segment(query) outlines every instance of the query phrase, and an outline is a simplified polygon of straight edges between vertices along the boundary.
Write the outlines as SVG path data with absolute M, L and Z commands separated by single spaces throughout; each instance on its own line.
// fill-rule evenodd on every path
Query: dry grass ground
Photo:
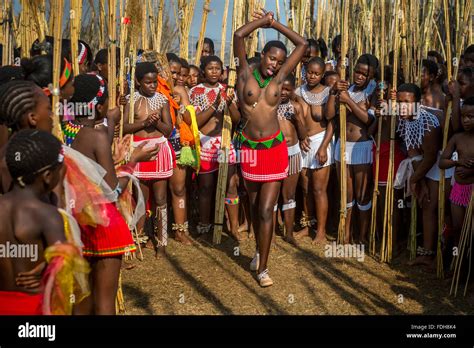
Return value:
M 271 250 L 269 264 L 270 274 L 275 283 L 273 287 L 261 289 L 256 281 L 254 273 L 250 272 L 248 267 L 255 249 L 253 240 L 244 241 L 239 245 L 224 235 L 222 245 L 213 248 L 210 236 L 194 242 L 194 246 L 186 247 L 171 240 L 168 249 L 167 258 L 155 259 L 152 249 L 144 249 L 145 261 L 132 260 L 126 263 L 134 269 L 122 270 L 124 296 L 127 314 L 136 315 L 205 315 L 234 314 L 238 315 L 285 314 L 303 315 L 374 314 L 473 314 L 474 296 L 471 290 L 466 297 L 459 295 L 455 298 L 449 296 L 450 281 L 436 279 L 436 274 L 419 268 L 411 268 L 406 265 L 406 258 L 402 255 L 390 265 L 379 263 L 367 255 L 362 263 L 355 259 L 327 258 L 324 254 L 324 247 L 311 245 L 309 238 L 303 239 L 297 249 L 277 237 L 276 244 Z

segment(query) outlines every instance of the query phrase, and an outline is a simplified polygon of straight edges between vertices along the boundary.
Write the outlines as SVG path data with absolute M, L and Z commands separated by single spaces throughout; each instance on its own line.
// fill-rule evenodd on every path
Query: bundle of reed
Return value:
M 371 219 L 369 243 L 369 250 L 370 254 L 374 255 L 376 247 L 376 237 L 377 215 L 378 197 L 380 193 L 378 189 L 379 180 L 380 154 L 380 150 L 382 127 L 382 117 L 378 118 L 377 131 L 376 154 L 375 172 L 374 185 L 374 189 L 372 198 L 372 202 L 373 206 L 371 214 Z M 380 71 L 380 76 L 381 86 L 383 87 L 384 81 L 385 52 L 385 40 L 381 40 L 381 47 L 379 55 L 381 68 Z M 385 30 L 384 24 L 385 18 L 385 8 L 384 1 L 380 2 L 381 10 L 381 17 L 380 15 L 381 23 L 381 30 L 380 34 L 383 39 Z M 384 88 L 380 88 L 381 92 L 379 96 L 379 100 L 383 102 L 383 89 Z
M 149 47 L 148 42 L 149 42 L 147 34 L 147 18 L 148 0 L 142 1 L 141 14 L 142 18 L 141 25 L 141 48 L 148 51 Z
M 0 14 L 1 18 L 0 23 L 0 42 L 3 46 L 4 42 L 4 32 L 3 34 L 4 28 L 4 4 L 5 6 L 7 5 L 2 2 L 0 2 Z
M 127 4 L 127 0 L 125 0 L 125 13 L 124 10 L 124 4 L 122 0 L 120 0 L 119 4 L 120 16 L 121 19 L 120 24 L 120 55 L 119 78 L 119 91 L 120 95 L 124 95 L 125 91 L 125 71 L 126 59 L 125 61 L 127 40 L 128 28 L 130 21 L 128 17 L 127 11 L 128 7 Z M 122 139 L 123 135 L 123 131 L 124 119 L 123 120 L 124 106 L 122 105 L 120 106 L 121 114 L 119 134 L 119 138 Z
M 3 9 L 2 16 L 3 47 L 2 64 L 4 66 L 13 64 L 13 43 L 14 37 L 13 39 L 12 24 L 11 26 L 13 16 L 11 3 L 8 1 L 6 1 Z
M 199 67 L 201 57 L 204 39 L 204 36 L 206 31 L 206 27 L 208 14 L 210 11 L 209 5 L 210 5 L 211 0 L 205 0 L 204 3 L 203 8 L 203 12 L 201 24 L 200 33 L 198 41 L 197 50 L 195 58 L 195 65 Z
M 51 0 L 51 5 L 52 9 L 51 13 L 52 21 L 54 43 L 53 62 L 53 79 L 52 83 L 53 87 L 52 100 L 52 106 L 55 113 L 53 120 L 53 134 L 63 143 L 63 135 L 60 123 L 60 115 L 56 113 L 57 110 L 56 105 L 58 105 L 60 96 L 60 87 L 59 82 L 61 71 L 62 24 L 62 20 L 64 4 L 64 0 Z
M 308 34 L 307 37 L 310 37 L 316 31 L 315 14 L 316 8 L 315 4 L 315 0 L 311 0 L 310 2 L 308 15 L 306 19 L 307 21 L 306 26 Z M 318 34 L 317 36 L 316 34 L 316 38 L 319 38 Z
M 308 8 L 308 4 L 307 0 L 302 2 L 294 2 L 293 12 L 292 13 L 296 12 L 297 16 L 297 17 L 294 22 L 295 31 L 302 36 L 304 36 L 305 26 L 306 20 L 305 22 L 306 15 Z M 302 65 L 300 64 L 299 63 L 296 69 L 296 81 L 297 85 L 300 85 L 302 81 L 301 82 L 302 78 L 301 73 Z
M 417 243 L 417 202 L 416 197 L 414 192 L 412 192 L 411 207 L 411 212 L 410 225 L 408 243 L 407 248 L 409 251 L 409 259 L 411 260 L 415 259 L 416 255 Z
M 243 11 L 244 9 L 243 4 L 243 0 L 234 0 L 233 4 L 232 23 L 232 32 L 234 32 L 243 24 L 244 20 L 244 15 Z M 229 65 L 230 69 L 234 69 L 236 68 L 236 64 L 235 59 L 233 52 L 233 44 L 235 43 L 231 39 L 230 44 Z
M 341 150 L 340 157 L 340 186 L 341 190 L 340 209 L 340 215 L 338 233 L 338 243 L 344 243 L 345 241 L 346 220 L 347 212 L 347 183 L 346 152 L 346 106 L 341 103 L 340 106 L 340 152 Z M 342 0 L 341 27 L 341 57 L 342 61 L 341 68 L 341 80 L 346 80 L 346 75 L 347 61 L 345 57 L 348 50 L 348 24 L 349 0 Z
M 401 27 L 400 25 L 401 33 L 401 45 L 400 43 L 401 51 L 401 62 L 400 67 L 403 71 L 404 81 L 410 81 L 409 66 L 408 46 L 407 37 L 407 17 L 409 8 L 407 4 L 406 0 L 402 0 L 401 9 Z
M 442 244 L 442 238 L 445 222 L 445 170 L 440 168 L 440 176 L 438 198 L 438 230 L 437 253 L 437 274 L 438 278 L 443 278 Z M 452 76 L 452 72 L 451 49 L 449 12 L 448 5 L 448 0 L 443 0 L 446 42 L 445 52 L 446 50 L 447 74 L 447 78 L 449 82 Z M 452 105 L 451 99 L 448 103 L 443 127 L 443 137 L 442 150 L 443 152 L 447 144 L 451 111 Z
M 129 110 L 129 122 L 132 123 L 134 122 L 135 108 L 134 110 L 135 97 L 134 99 L 135 89 L 135 73 L 137 50 L 138 39 L 141 28 L 141 22 L 143 18 L 141 15 L 140 0 L 127 0 L 126 14 L 131 18 L 128 30 L 127 40 L 129 44 L 130 49 L 129 53 L 130 55 L 129 59 L 130 63 L 130 87 Z M 133 144 L 133 133 L 131 141 Z M 130 151 L 132 151 L 132 147 L 131 145 Z
M 130 83 L 129 90 L 130 88 L 129 103 L 129 122 L 133 124 L 135 113 L 135 73 L 137 54 L 138 39 L 142 28 L 142 22 L 143 18 L 139 0 L 127 0 L 125 11 L 126 15 L 125 17 L 129 27 L 126 29 L 127 35 L 127 39 L 130 49 L 129 53 L 130 69 Z M 133 133 L 130 140 L 130 148 L 128 156 L 129 158 L 133 150 Z M 138 245 L 140 260 L 143 260 L 143 255 L 140 243 L 137 243 Z M 132 232 L 136 240 L 138 241 L 138 232 L 134 228 Z M 130 192 L 132 190 L 131 181 L 127 188 Z M 123 130 L 123 116 L 121 122 L 121 127 Z M 125 49 L 124 46 L 121 51 Z M 114 59 L 115 57 L 115 50 L 114 52 Z M 131 18 L 131 20 L 127 19 Z M 109 57 L 110 59 L 110 52 Z
M 388 173 L 387 179 L 386 194 L 384 209 L 384 218 L 381 251 L 381 262 L 390 262 L 392 257 L 393 216 L 394 190 L 393 182 L 394 180 L 394 161 L 396 116 L 396 101 L 392 100 L 391 102 L 392 108 L 390 120 L 390 147 Z M 400 47 L 400 20 L 403 20 L 403 12 L 400 8 L 400 1 L 396 0 L 394 4 L 394 30 L 395 34 L 394 41 L 394 57 L 392 83 L 392 88 L 397 89 L 398 64 L 399 51 Z
M 176 7 L 173 1 L 173 5 L 174 14 L 177 26 L 179 28 L 180 38 L 180 50 L 179 56 L 184 59 L 188 60 L 189 52 L 189 35 L 190 29 L 192 22 L 194 11 L 196 3 L 196 0 L 177 0 L 178 11 L 176 11 Z
M 320 34 L 325 41 L 328 45 L 328 47 L 330 43 L 329 40 L 329 36 L 330 22 L 333 17 L 333 10 L 332 6 L 330 6 L 328 1 L 324 1 L 321 6 L 321 14 L 319 11 L 319 5 L 318 8 L 317 21 L 322 23 L 321 24 L 321 34 Z
M 152 4 L 152 1 L 147 1 L 147 6 L 148 18 L 150 33 L 150 39 L 152 40 L 148 40 L 148 49 L 156 51 L 155 45 L 157 32 L 156 31 L 156 25 L 155 12 L 156 3 Z
M 71 46 L 71 55 L 73 67 L 73 71 L 75 75 L 79 74 L 78 50 L 78 41 L 80 37 L 81 22 L 82 10 L 82 0 L 70 0 L 70 16 L 71 24 L 70 28 Z
M 101 49 L 105 47 L 105 1 L 101 0 L 103 1 L 99 1 L 99 46 Z
M 165 3 L 164 5 L 164 0 L 160 0 L 159 3 L 158 7 L 157 22 L 156 26 L 155 35 L 154 50 L 158 52 L 161 52 L 161 41 L 163 25 L 163 18 Z
M 316 12 L 316 20 L 313 19 L 312 28 L 312 32 L 315 32 L 317 38 L 320 38 L 322 34 L 323 23 L 323 19 L 322 15 L 323 11 L 323 1 L 319 0 L 318 0 Z M 312 7 L 314 7 L 314 2 L 311 3 Z
M 30 58 L 30 49 L 34 41 L 38 37 L 36 33 L 36 28 L 32 26 L 35 21 L 33 13 L 33 9 L 36 5 L 29 0 L 21 0 L 21 11 L 18 24 L 18 31 L 17 42 L 20 42 L 21 52 L 22 57 Z
M 432 32 L 433 20 L 434 0 L 428 0 L 425 2 L 423 2 L 423 21 L 422 28 L 425 30 L 420 31 L 420 35 L 418 38 L 418 42 L 421 43 L 421 49 L 417 58 L 418 63 L 417 80 L 420 84 L 421 76 L 421 70 L 422 66 L 421 61 L 426 57 L 431 44 L 431 35 L 428 34 Z M 438 27 L 435 25 L 436 31 Z
M 276 4 L 276 19 L 279 23 L 280 21 L 281 23 L 280 10 L 279 0 L 275 0 Z M 280 42 L 280 37 L 281 35 L 279 31 L 277 34 L 277 38 Z M 285 4 L 285 0 L 283 0 L 284 2 Z
M 117 0 L 108 0 L 108 44 L 107 42 L 108 50 L 108 75 L 109 97 L 109 109 L 115 108 L 117 104 L 117 72 L 116 68 L 117 60 L 117 43 L 116 39 L 117 23 L 116 18 L 117 4 Z
M 224 155 L 224 160 L 219 162 L 218 179 L 216 189 L 216 198 L 214 220 L 213 243 L 216 244 L 220 244 L 224 218 L 226 189 L 227 188 L 228 166 L 229 153 L 231 138 L 232 123 L 228 107 L 226 106 L 223 117 L 222 139 L 220 153 Z M 230 68 L 228 80 L 227 94 L 234 91 L 236 79 L 236 60 L 233 51 L 233 40 L 231 40 L 230 61 Z M 233 8 L 232 25 L 232 32 L 234 32 L 243 24 L 244 18 L 242 10 L 242 0 L 235 0 Z
M 225 60 L 225 53 L 226 37 L 227 21 L 229 4 L 229 0 L 225 0 L 222 29 L 221 39 L 220 56 L 221 61 L 224 62 Z
M 461 34 L 456 36 L 457 37 L 456 50 L 456 56 L 455 54 L 456 63 L 454 66 L 454 71 L 453 75 L 456 79 L 458 73 L 459 65 L 459 60 L 464 44 L 465 40 L 468 35 L 469 31 L 469 23 L 472 19 L 471 12 L 472 5 L 472 1 L 466 1 L 461 17 L 462 19 L 460 25 L 462 32 Z
M 47 26 L 46 25 L 44 15 L 45 0 L 29 0 L 30 4 L 29 4 L 31 11 L 32 21 L 33 19 L 36 29 L 37 37 L 40 43 L 45 40 Z M 42 52 L 43 55 L 47 52 Z
M 462 263 L 465 258 L 468 259 L 468 271 L 467 276 L 465 281 L 464 296 L 466 296 L 467 291 L 467 287 L 469 283 L 470 276 L 472 263 L 473 245 L 473 240 L 474 236 L 473 229 L 474 228 L 473 223 L 474 191 L 471 193 L 471 197 L 469 205 L 465 215 L 459 243 L 458 248 L 458 254 L 454 256 L 453 262 L 454 264 L 454 273 L 451 285 L 450 291 L 450 295 L 452 295 L 454 291 L 454 296 L 456 296 L 460 278 L 461 276 L 461 269 Z

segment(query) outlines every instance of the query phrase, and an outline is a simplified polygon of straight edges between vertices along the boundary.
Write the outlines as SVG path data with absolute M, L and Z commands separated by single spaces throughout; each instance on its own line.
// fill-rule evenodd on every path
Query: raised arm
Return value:
M 269 26 L 273 17 L 270 12 L 264 17 L 252 21 L 245 24 L 236 31 L 234 32 L 233 41 L 234 53 L 234 57 L 239 59 L 236 62 L 236 66 L 238 77 L 246 79 L 249 71 L 249 67 L 247 61 L 245 45 L 245 38 L 251 34 L 256 29 Z
M 280 23 L 276 21 L 271 23 L 271 27 L 284 35 L 293 42 L 296 47 L 282 66 L 279 71 L 276 77 L 278 83 L 282 83 L 288 74 L 292 72 L 300 62 L 304 55 L 308 46 L 308 41 L 292 30 Z

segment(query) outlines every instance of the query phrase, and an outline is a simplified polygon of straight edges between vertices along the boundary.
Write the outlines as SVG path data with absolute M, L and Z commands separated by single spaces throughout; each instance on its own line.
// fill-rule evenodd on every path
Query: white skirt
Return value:
M 289 168 L 288 172 L 288 176 L 300 173 L 302 169 L 302 160 L 300 147 L 299 142 L 294 145 L 288 147 Z
M 329 166 L 334 163 L 333 148 L 333 142 L 332 138 L 328 145 L 327 150 L 327 161 L 322 165 L 316 157 L 316 155 L 324 139 L 326 131 L 322 132 L 318 133 L 309 137 L 310 141 L 310 151 L 306 152 L 302 151 L 303 168 L 317 169 Z
M 345 158 L 346 164 L 353 165 L 368 164 L 372 164 L 373 160 L 373 143 L 372 139 L 367 141 L 357 142 L 352 142 L 346 141 L 346 145 Z M 335 157 L 336 161 L 340 162 L 340 151 L 341 153 L 340 144 L 340 139 L 338 139 L 335 150 Z
M 439 161 L 442 153 L 441 150 L 438 154 L 437 160 L 435 164 L 433 166 L 428 172 L 425 176 L 426 177 L 432 180 L 436 181 L 440 181 L 440 174 Z M 453 177 L 455 169 L 455 167 L 453 167 L 448 169 L 444 171 L 445 176 L 445 180 Z M 457 158 L 457 153 L 455 152 L 452 157 L 451 159 L 456 160 Z

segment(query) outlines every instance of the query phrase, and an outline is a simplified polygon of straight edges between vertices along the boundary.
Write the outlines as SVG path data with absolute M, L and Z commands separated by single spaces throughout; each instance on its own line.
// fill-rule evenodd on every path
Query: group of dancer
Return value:
M 45 46 L 37 41 L 19 66 L 0 67 L 0 244 L 39 246 L 39 260 L 0 257 L 0 314 L 114 314 L 123 255 L 134 253 L 138 246 L 154 248 L 157 257 L 165 257 L 170 227 L 177 242 L 192 248 L 193 240 L 213 232 L 216 190 L 220 162 L 228 161 L 225 203 L 227 234 L 237 242 L 247 237 L 255 238 L 255 255 L 249 266 L 261 287 L 273 285 L 267 266 L 274 233 L 283 233 L 284 240 L 297 247 L 299 238 L 310 235 L 315 245 L 327 245 L 338 225 L 341 149 L 339 125 L 339 105 L 347 107 L 345 160 L 347 177 L 347 218 L 343 243 L 368 243 L 371 209 L 379 209 L 383 218 L 383 204 L 372 206 L 376 147 L 374 139 L 382 121 L 378 189 L 384 198 L 389 166 L 391 116 L 384 111 L 392 100 L 399 104 L 396 125 L 395 153 L 396 195 L 409 202 L 415 196 L 421 208 L 423 240 L 413 264 L 433 265 L 436 253 L 439 169 L 445 169 L 447 199 L 445 245 L 457 245 L 474 179 L 474 90 L 473 85 L 474 45 L 464 50 L 458 76 L 446 82 L 443 58 L 433 50 L 422 62 L 421 86 L 400 80 L 396 89 L 390 87 L 394 61 L 383 67 L 373 54 L 364 54 L 354 61 L 352 83 L 341 79 L 341 36 L 332 39 L 332 60 L 322 39 L 306 39 L 274 19 L 272 12 L 256 11 L 254 19 L 234 32 L 234 55 L 238 61 L 235 87 L 227 85 L 230 69 L 215 55 L 213 40 L 205 39 L 199 68 L 168 52 L 165 65 L 157 52 L 139 50 L 133 77 L 128 74 L 127 92 L 117 98 L 118 107 L 109 108 L 109 82 L 121 77 L 109 77 L 107 50 L 102 48 L 95 56 L 87 43 L 79 40 L 79 57 L 71 57 L 70 42 L 63 39 L 60 90 L 52 90 L 53 60 L 51 53 L 41 54 Z M 268 41 L 259 56 L 250 58 L 246 56 L 245 39 L 258 28 L 274 28 L 295 45 L 290 55 L 281 41 Z M 230 115 L 232 140 L 226 157 L 222 150 L 225 113 Z M 395 242 L 403 241 L 403 209 L 394 211 Z M 444 117 L 450 117 L 450 136 L 446 149 L 441 152 Z M 51 105 L 53 93 L 73 108 L 59 111 Z M 60 125 L 62 138 L 58 139 L 52 133 L 54 124 Z M 72 59 L 78 59 L 79 75 L 72 70 Z M 452 115 L 446 115 L 448 100 L 452 103 Z M 384 70 L 385 81 L 380 81 L 380 70 Z

